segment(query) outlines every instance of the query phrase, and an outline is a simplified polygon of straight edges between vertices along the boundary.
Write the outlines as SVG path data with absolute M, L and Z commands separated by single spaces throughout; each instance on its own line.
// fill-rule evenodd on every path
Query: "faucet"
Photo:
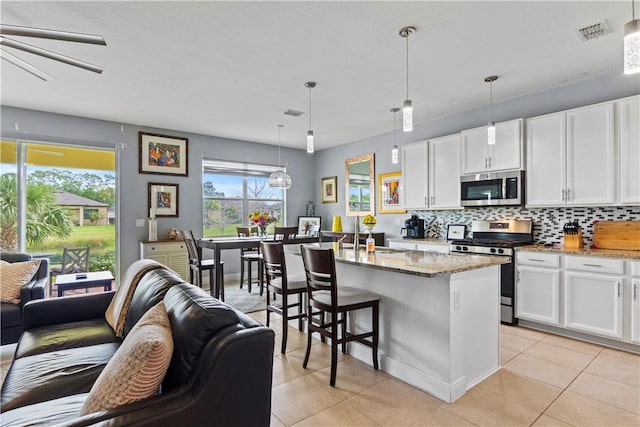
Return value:
M 354 253 L 357 255 L 359 251 L 359 218 L 357 215 L 355 218 L 354 237 Z

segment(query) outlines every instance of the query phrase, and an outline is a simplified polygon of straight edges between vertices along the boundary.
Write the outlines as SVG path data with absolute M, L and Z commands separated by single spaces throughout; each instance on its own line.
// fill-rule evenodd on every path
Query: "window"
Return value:
M 203 167 L 203 233 L 203 237 L 226 236 L 236 236 L 236 226 L 249 226 L 247 216 L 255 211 L 264 212 L 279 219 L 276 224 L 280 225 L 285 223 L 285 193 L 284 189 L 270 188 L 268 182 L 269 174 L 278 168 L 271 166 L 207 160 L 203 160 Z

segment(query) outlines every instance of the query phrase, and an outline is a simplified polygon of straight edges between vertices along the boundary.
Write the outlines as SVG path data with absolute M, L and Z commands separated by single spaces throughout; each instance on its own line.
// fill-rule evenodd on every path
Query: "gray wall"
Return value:
M 409 143 L 447 135 L 484 125 L 491 120 L 498 122 L 519 118 L 527 118 L 596 103 L 634 95 L 640 93 L 640 80 L 637 75 L 627 76 L 620 72 L 576 83 L 540 93 L 532 94 L 493 105 L 493 110 L 488 106 L 414 125 L 413 132 L 405 134 L 400 128 L 397 132 L 397 142 L 399 146 Z M 321 151 L 315 153 L 315 182 L 319 182 L 322 177 L 338 175 L 338 203 L 328 204 L 316 203 L 316 214 L 323 217 L 323 229 L 330 229 L 333 215 L 342 215 L 343 231 L 354 230 L 354 219 L 346 216 L 345 198 L 344 163 L 345 158 L 375 152 L 375 174 L 401 171 L 401 164 L 391 164 L 391 150 L 393 146 L 393 133 L 391 124 L 391 132 Z M 410 213 L 402 214 L 379 214 L 376 205 L 376 217 L 378 221 L 374 231 L 386 233 L 384 238 L 400 238 L 400 228 Z M 419 109 L 419 104 L 413 107 Z
M 203 222 L 201 160 L 207 158 L 266 164 L 277 164 L 277 146 L 214 137 L 184 132 L 125 124 L 122 133 L 120 123 L 1 106 L 2 138 L 18 139 L 81 145 L 91 145 L 118 149 L 120 194 L 119 207 L 120 212 L 119 243 L 121 272 L 135 260 L 139 258 L 139 241 L 148 239 L 148 229 L 135 227 L 136 219 L 148 217 L 147 199 L 148 182 L 174 183 L 179 185 L 179 218 L 158 218 L 158 237 L 166 236 L 168 228 L 193 229 L 197 237 L 201 236 Z M 165 175 L 138 174 L 138 135 L 140 131 L 187 137 L 189 141 L 189 177 Z M 292 187 L 287 192 L 287 205 L 286 218 L 287 225 L 297 225 L 297 216 L 305 214 L 306 203 L 319 187 L 314 181 L 314 160 L 303 150 L 281 148 L 281 163 L 288 163 L 287 170 L 292 177 Z M 237 271 L 237 257 L 225 256 L 225 261 L 230 260 L 225 266 L 225 274 Z M 13 124 L 17 122 L 19 127 L 17 132 Z

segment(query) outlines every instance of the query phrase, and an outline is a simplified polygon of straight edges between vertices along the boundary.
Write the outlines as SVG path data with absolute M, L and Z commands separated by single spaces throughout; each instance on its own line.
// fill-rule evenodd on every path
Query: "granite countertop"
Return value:
M 515 248 L 517 251 L 540 252 L 577 255 L 606 257 L 613 258 L 621 258 L 633 260 L 640 260 L 640 251 L 604 249 L 585 247 L 581 249 L 566 249 L 561 245 L 551 247 L 539 245 L 530 245 L 528 246 L 523 246 Z
M 499 257 L 483 255 L 453 254 L 446 254 L 379 247 L 372 253 L 367 253 L 364 247 L 360 247 L 357 259 L 354 253 L 353 245 L 344 244 L 342 250 L 334 250 L 336 262 L 358 265 L 365 267 L 426 277 L 435 277 L 502 264 L 510 262 L 509 257 Z M 333 243 L 317 243 L 304 245 L 325 248 L 334 248 Z M 284 251 L 300 255 L 300 247 L 291 245 L 291 247 L 286 247 Z
M 433 244 L 450 245 L 451 242 L 443 239 L 437 238 L 427 238 L 417 239 L 397 238 L 388 238 L 387 241 L 405 242 L 412 243 L 428 243 Z

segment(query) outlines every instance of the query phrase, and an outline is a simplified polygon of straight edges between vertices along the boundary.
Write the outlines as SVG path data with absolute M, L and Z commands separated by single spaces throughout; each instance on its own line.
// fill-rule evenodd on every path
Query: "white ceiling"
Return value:
M 410 96 L 414 105 L 414 122 L 419 123 L 489 104 L 489 87 L 483 78 L 494 73 L 501 77 L 493 84 L 495 103 L 609 73 L 622 72 L 623 25 L 631 19 L 631 1 L 564 1 L 456 2 L 452 1 L 272 2 L 117 2 L 1 1 L 1 23 L 103 35 L 108 46 L 14 37 L 103 67 L 106 71 L 101 75 L 11 49 L 18 56 L 54 76 L 56 80 L 44 82 L 2 60 L 1 67 L 1 104 L 140 125 L 274 144 L 278 141 L 276 124 L 283 122 L 282 145 L 304 149 L 308 122 L 308 90 L 303 83 L 313 79 L 318 85 L 312 92 L 312 125 L 318 150 L 393 130 L 392 107 L 400 107 L 405 94 L 405 40 L 398 35 L 399 29 L 410 24 L 418 29 L 409 39 L 410 71 Z M 589 42 L 580 41 L 575 29 L 606 19 L 613 33 Z M 282 112 L 289 108 L 306 112 L 299 118 L 283 116 Z

